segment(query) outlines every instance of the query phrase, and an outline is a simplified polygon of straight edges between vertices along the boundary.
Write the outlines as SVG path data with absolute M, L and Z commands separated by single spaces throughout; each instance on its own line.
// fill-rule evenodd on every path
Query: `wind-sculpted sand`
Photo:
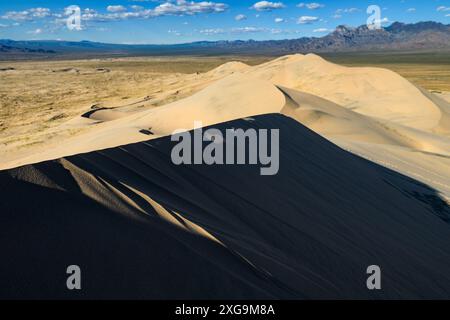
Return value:
M 450 153 L 449 143 L 450 131 L 450 104 L 444 99 L 415 86 L 397 74 L 388 70 L 375 68 L 349 68 L 329 63 L 315 54 L 286 56 L 264 64 L 251 67 L 241 63 L 227 63 L 203 75 L 187 80 L 192 75 L 182 75 L 178 82 L 174 80 L 173 87 L 189 82 L 190 87 L 202 84 L 205 88 L 184 99 L 158 107 L 141 109 L 134 104 L 105 108 L 91 109 L 59 126 L 88 131 L 83 134 L 42 145 L 30 154 L 22 153 L 16 158 L 13 152 L 7 152 L 0 165 L 2 169 L 30 163 L 137 142 L 168 135 L 179 129 L 192 130 L 195 121 L 201 121 L 205 126 L 241 118 L 268 113 L 284 113 L 326 137 L 347 147 L 361 143 L 400 149 L 441 158 L 446 164 Z
M 86 109 L 58 127 L 83 129 L 81 133 L 47 142 L 32 151 L 16 153 L 11 149 L 1 163 L 0 188 L 6 201 L 0 202 L 8 256 L 14 257 L 1 274 L 9 274 L 4 292 L 20 297 L 13 281 L 25 284 L 32 275 L 19 266 L 31 259 L 26 252 L 35 252 L 38 270 L 48 270 L 42 281 L 49 281 L 44 297 L 68 297 L 68 293 L 52 284 L 52 274 L 75 256 L 97 275 L 97 282 L 90 280 L 84 297 L 211 298 L 450 298 L 450 237 L 450 104 L 444 97 L 425 91 L 391 71 L 374 68 L 349 68 L 332 64 L 315 55 L 292 55 L 253 67 L 240 63 L 229 63 L 204 74 L 185 75 L 171 83 L 171 89 L 182 88 L 192 94 L 160 106 L 139 109 L 138 103 Z M 175 166 L 170 159 L 171 142 L 169 135 L 176 130 L 193 130 L 196 122 L 223 130 L 230 128 L 275 128 L 280 130 L 280 170 L 276 176 L 262 178 L 252 166 Z M 384 290 L 372 292 L 365 287 L 366 267 L 373 264 L 382 265 Z M 39 295 L 37 287 L 31 286 L 22 292 L 28 297 Z M 47 251 L 53 252 L 53 258 L 45 259 L 40 255 Z M 116 286 L 109 283 L 110 279 L 120 279 Z M 57 245 L 66 242 L 67 252 Z

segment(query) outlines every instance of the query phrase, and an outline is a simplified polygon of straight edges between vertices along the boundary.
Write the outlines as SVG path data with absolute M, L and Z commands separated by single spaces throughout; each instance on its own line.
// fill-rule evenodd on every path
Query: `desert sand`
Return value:
M 27 286 L 32 276 L 19 265 L 30 262 L 32 252 L 37 270 L 47 270 L 41 281 L 49 281 L 44 297 L 71 297 L 51 282 L 52 274 L 74 256 L 98 277 L 89 281 L 84 297 L 213 298 L 450 298 L 450 225 L 450 104 L 443 95 L 434 94 L 416 86 L 392 71 L 376 68 L 350 68 L 333 64 L 314 54 L 286 56 L 257 66 L 230 62 L 207 73 L 183 76 L 182 84 L 189 94 L 173 102 L 144 109 L 132 107 L 145 102 L 86 110 L 60 124 L 60 128 L 77 130 L 77 134 L 59 137 L 39 146 L 17 152 L 10 148 L 1 162 L 0 184 L 2 195 L 9 201 L 2 201 L 2 233 L 8 256 L 14 257 L 1 273 L 9 275 L 5 291 L 9 295 L 33 297 L 39 295 L 36 284 Z M 170 161 L 170 134 L 178 129 L 193 130 L 194 121 L 201 121 L 204 127 L 280 128 L 280 173 L 272 179 L 259 176 L 253 167 L 175 166 Z M 378 263 L 385 271 L 385 290 L 371 293 L 365 287 L 365 267 Z M 27 287 L 22 291 L 15 288 L 17 281 Z M 181 85 L 173 78 L 172 91 Z
M 299 54 L 280 58 L 252 67 L 236 62 L 230 62 L 202 75 L 192 75 L 202 80 L 190 80 L 188 85 L 205 87 L 190 96 L 162 106 L 143 110 L 128 106 L 89 110 L 61 124 L 61 127 L 82 130 L 82 134 L 49 142 L 36 149 L 21 151 L 18 156 L 14 151 L 8 152 L 0 164 L 0 168 L 5 169 L 36 162 L 143 141 L 169 135 L 177 129 L 192 129 L 195 121 L 200 121 L 206 126 L 236 119 L 270 113 L 282 113 L 292 117 L 309 128 L 349 150 L 383 164 L 398 167 L 402 173 L 402 165 L 392 159 L 377 159 L 378 151 L 372 154 L 371 148 L 387 148 L 388 153 L 410 153 L 404 160 L 409 161 L 418 157 L 425 157 L 424 168 L 432 161 L 448 167 L 450 152 L 450 104 L 443 98 L 419 88 L 392 71 L 376 68 L 351 68 L 332 64 L 314 54 L 304 55 Z M 421 172 L 425 184 L 436 180 L 449 198 L 448 185 L 440 181 L 450 177 L 448 170 L 436 173 L 440 178 Z M 184 85 L 189 80 L 183 79 L 181 83 L 174 81 L 168 92 L 178 85 Z M 151 131 L 151 136 L 141 134 L 142 130 Z M 403 160 L 404 156 L 396 155 Z

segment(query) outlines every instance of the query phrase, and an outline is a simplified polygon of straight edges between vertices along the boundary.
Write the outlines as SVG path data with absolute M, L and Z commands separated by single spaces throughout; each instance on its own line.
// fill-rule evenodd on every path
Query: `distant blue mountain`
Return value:
M 430 21 L 411 24 L 407 24 L 396 22 L 389 26 L 378 30 L 371 30 L 365 25 L 356 28 L 342 25 L 337 27 L 335 31 L 323 37 L 305 37 L 297 39 L 260 41 L 249 40 L 245 41 L 203 41 L 190 43 L 170 45 L 135 45 L 111 44 L 87 41 L 76 42 L 64 41 L 39 40 L 27 41 L 0 40 L 0 58 L 5 58 L 41 56 L 119 56 L 142 55 L 176 55 L 191 54 L 202 55 L 225 54 L 279 55 L 297 52 L 316 52 L 320 53 L 331 52 L 348 52 L 366 50 L 374 51 L 389 50 L 450 50 L 450 25 Z

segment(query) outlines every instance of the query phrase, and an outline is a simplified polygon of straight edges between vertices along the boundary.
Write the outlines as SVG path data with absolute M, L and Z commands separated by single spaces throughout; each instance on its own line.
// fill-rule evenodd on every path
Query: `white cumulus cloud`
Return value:
M 37 7 L 39 8 L 32 8 L 22 11 L 10 11 L 5 13 L 1 18 L 8 20 L 20 21 L 24 21 L 42 18 L 45 18 L 51 16 L 51 10 L 48 8 Z
M 44 33 L 43 32 L 43 30 L 39 28 L 37 28 L 37 29 L 29 31 L 26 33 L 36 35 Z
M 281 2 L 280 2 L 261 1 L 256 3 L 250 8 L 252 8 L 258 11 L 270 11 L 276 9 L 281 9 L 285 7 L 285 5 Z
M 441 12 L 450 11 L 450 7 L 442 6 L 438 6 L 436 10 Z
M 325 6 L 326 5 L 314 2 L 312 3 L 299 3 L 297 6 L 297 7 L 302 8 L 306 7 L 307 9 L 314 10 L 325 7 Z
M 330 30 L 326 28 L 317 28 L 319 29 L 314 29 L 313 32 L 316 33 L 320 33 L 329 32 Z
M 247 19 L 246 15 L 242 14 L 239 14 L 235 16 L 235 20 L 238 21 L 246 20 Z
M 122 12 L 127 10 L 124 6 L 120 5 L 110 5 L 107 7 L 107 11 L 112 12 Z
M 201 34 L 208 35 L 214 35 L 221 34 L 225 33 L 225 30 L 220 28 L 217 28 L 213 29 L 203 29 L 199 31 Z
M 353 7 L 351 8 L 337 9 L 336 12 L 336 14 L 349 13 L 355 13 L 361 11 L 360 9 Z
M 241 28 L 232 28 L 231 31 L 233 33 L 252 33 L 263 32 L 267 30 L 266 28 L 252 27 L 243 27 Z
M 297 23 L 298 24 L 310 24 L 315 22 L 319 20 L 319 18 L 318 17 L 310 16 L 302 16 L 298 18 Z

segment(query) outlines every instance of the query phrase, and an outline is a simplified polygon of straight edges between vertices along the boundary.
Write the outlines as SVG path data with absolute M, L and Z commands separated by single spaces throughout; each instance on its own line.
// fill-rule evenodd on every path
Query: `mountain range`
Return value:
M 234 54 L 263 55 L 281 55 L 293 53 L 301 53 L 314 52 L 318 53 L 333 52 L 416 50 L 450 50 L 450 25 L 430 21 L 410 24 L 396 22 L 387 27 L 376 30 L 371 30 L 365 25 L 357 27 L 351 27 L 343 25 L 337 27 L 334 31 L 323 37 L 304 37 L 296 39 L 260 41 L 251 40 L 245 41 L 240 40 L 232 41 L 205 41 L 168 45 L 139 45 L 109 44 L 87 41 L 75 42 L 67 41 L 45 40 L 16 41 L 6 39 L 0 40 L 0 59 L 31 57 L 90 56 L 121 56 L 144 55 L 179 55 L 188 54 L 201 55 Z

